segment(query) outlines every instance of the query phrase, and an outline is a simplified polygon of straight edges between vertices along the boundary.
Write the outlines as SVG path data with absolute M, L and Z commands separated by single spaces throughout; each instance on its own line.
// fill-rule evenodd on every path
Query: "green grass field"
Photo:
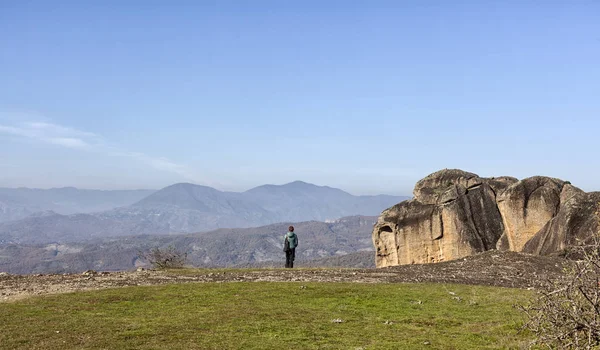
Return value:
M 0 304 L 0 348 L 5 349 L 492 349 L 525 347 L 531 336 L 517 332 L 523 318 L 512 305 L 526 302 L 533 294 L 524 290 L 473 286 L 432 284 L 270 283 L 211 283 L 122 288 L 33 298 L 14 303 Z

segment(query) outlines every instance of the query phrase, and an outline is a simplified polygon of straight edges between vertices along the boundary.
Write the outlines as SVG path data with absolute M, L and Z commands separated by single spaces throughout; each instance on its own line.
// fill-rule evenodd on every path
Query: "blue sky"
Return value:
M 486 176 L 512 175 L 521 178 L 534 175 L 561 177 L 586 190 L 600 190 L 600 2 L 596 1 L 250 1 L 26 1 L 0 0 L 0 187 L 158 188 L 177 182 L 191 182 L 228 190 L 243 190 L 265 183 L 280 184 L 297 180 L 338 187 L 356 194 L 410 194 L 415 181 L 441 168 L 460 168 Z

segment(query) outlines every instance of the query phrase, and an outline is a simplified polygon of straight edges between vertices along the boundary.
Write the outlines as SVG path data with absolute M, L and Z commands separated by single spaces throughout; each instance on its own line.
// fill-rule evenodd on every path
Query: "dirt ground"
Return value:
M 155 271 L 151 270 L 120 272 L 102 272 L 88 271 L 81 274 L 47 275 L 11 275 L 0 272 L 0 302 L 8 302 L 34 296 L 129 286 L 158 285 L 174 283 L 238 282 L 270 281 L 275 282 L 343 282 L 366 283 L 404 283 L 408 282 L 453 283 L 535 289 L 546 279 L 560 277 L 565 260 L 558 258 L 534 256 L 510 252 L 491 251 L 461 259 L 442 263 L 421 265 L 408 265 L 376 269 L 341 269 L 337 268 L 319 269 L 238 269 L 230 270 L 222 269 L 216 270 L 204 269 L 191 273 L 188 269 L 179 273 L 175 270 L 165 271 Z

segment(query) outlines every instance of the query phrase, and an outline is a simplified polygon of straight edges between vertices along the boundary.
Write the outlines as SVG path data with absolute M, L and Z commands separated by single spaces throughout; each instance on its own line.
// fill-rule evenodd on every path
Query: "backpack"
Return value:
M 290 251 L 290 247 L 288 237 L 286 237 L 284 242 L 284 246 L 283 251 L 286 252 Z

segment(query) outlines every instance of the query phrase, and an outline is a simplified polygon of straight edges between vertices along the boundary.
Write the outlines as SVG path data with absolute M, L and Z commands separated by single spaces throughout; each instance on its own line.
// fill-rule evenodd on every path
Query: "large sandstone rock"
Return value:
M 521 251 L 526 242 L 529 240 L 539 231 L 558 213 L 561 201 L 561 195 L 565 182 L 557 179 L 535 176 L 537 177 L 528 178 L 513 184 L 497 196 L 498 207 L 502 217 L 505 230 L 503 236 L 498 244 L 498 248 L 504 250 Z
M 405 264 L 436 262 L 455 259 L 492 249 L 532 252 L 538 254 L 549 254 L 563 248 L 577 237 L 589 237 L 597 228 L 596 210 L 600 195 L 586 193 L 561 180 L 545 177 L 533 177 L 519 181 L 513 177 L 482 178 L 475 174 L 457 170 L 445 169 L 432 174 L 418 182 L 415 187 L 412 200 L 402 202 L 384 211 L 373 229 L 373 240 L 376 250 L 376 266 L 381 267 Z
M 561 202 L 561 208 L 557 215 L 552 219 L 524 245 L 523 251 L 529 253 L 541 255 L 550 255 L 561 251 L 570 245 L 576 244 L 578 240 L 584 241 L 588 240 L 593 233 L 599 232 L 599 220 L 598 215 L 600 199 L 600 192 L 586 193 L 572 186 L 568 185 L 568 189 L 563 190 L 563 199 Z

